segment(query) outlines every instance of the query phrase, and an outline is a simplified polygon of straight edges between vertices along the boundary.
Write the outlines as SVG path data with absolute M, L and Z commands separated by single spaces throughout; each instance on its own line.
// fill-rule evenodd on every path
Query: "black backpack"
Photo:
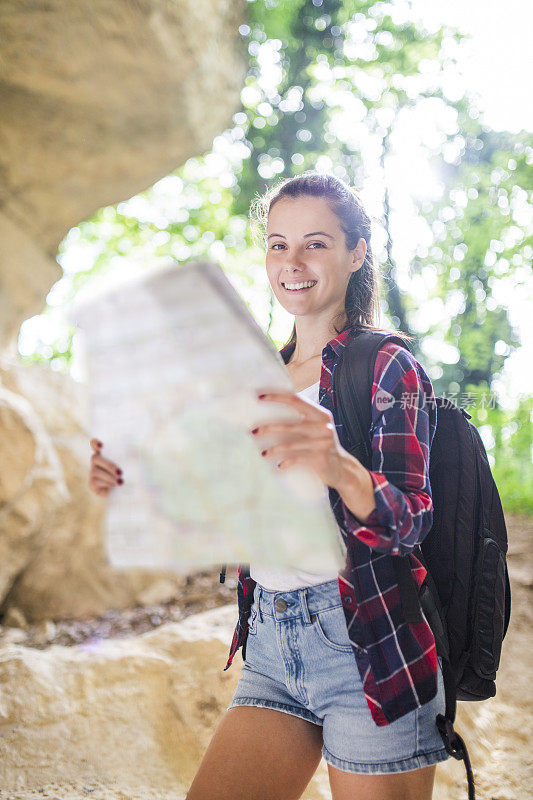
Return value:
M 475 798 L 474 782 L 467 749 L 462 739 L 454 730 L 457 700 L 483 700 L 496 695 L 495 677 L 499 664 L 502 642 L 508 627 L 510 615 L 510 587 L 506 561 L 507 533 L 501 503 L 482 440 L 468 413 L 448 400 L 437 397 L 437 426 L 431 448 L 429 474 L 434 510 L 432 527 L 422 543 L 412 551 L 429 572 L 419 590 L 406 557 L 393 556 L 404 616 L 407 622 L 420 622 L 422 609 L 435 637 L 437 653 L 442 658 L 446 705 L 445 716 L 438 714 L 436 723 L 448 754 L 464 762 L 467 774 L 469 799 Z M 342 352 L 333 374 L 333 385 L 337 395 L 346 441 L 341 444 L 371 470 L 371 445 L 370 440 L 372 383 L 377 352 L 385 341 L 395 342 L 410 350 L 405 340 L 393 334 L 359 330 Z

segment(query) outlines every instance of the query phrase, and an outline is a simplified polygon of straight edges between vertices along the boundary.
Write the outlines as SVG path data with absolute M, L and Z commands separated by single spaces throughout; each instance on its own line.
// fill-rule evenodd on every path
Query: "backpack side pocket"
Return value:
M 505 619 L 506 580 L 505 576 L 506 568 L 505 557 L 496 541 L 492 538 L 489 530 L 485 529 L 481 548 L 479 570 L 476 578 L 477 592 L 474 618 L 476 623 L 473 633 L 472 650 L 472 666 L 481 678 L 494 681 L 499 664 L 504 633 Z

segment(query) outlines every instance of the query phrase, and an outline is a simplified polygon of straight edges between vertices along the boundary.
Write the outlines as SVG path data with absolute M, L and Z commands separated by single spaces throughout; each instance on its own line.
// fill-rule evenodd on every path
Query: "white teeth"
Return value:
M 290 284 L 282 283 L 285 288 L 289 290 L 296 290 L 313 286 L 318 282 L 316 281 L 306 281 L 308 282 Z

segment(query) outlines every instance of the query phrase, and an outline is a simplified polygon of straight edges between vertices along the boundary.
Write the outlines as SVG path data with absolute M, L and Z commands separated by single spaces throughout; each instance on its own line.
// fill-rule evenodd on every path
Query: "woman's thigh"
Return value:
M 322 737 L 321 727 L 303 719 L 281 711 L 253 706 L 231 707 L 221 719 L 187 795 L 187 800 L 248 800 L 298 800 L 316 770 L 321 759 Z
M 344 772 L 328 764 L 329 781 L 332 793 L 332 800 L 397 800 L 431 800 L 436 769 L 436 765 L 432 765 L 406 772 L 384 775 L 367 775 Z

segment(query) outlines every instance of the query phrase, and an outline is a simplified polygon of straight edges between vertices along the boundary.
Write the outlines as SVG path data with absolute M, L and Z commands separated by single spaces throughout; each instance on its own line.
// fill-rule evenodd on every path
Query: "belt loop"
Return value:
M 300 595 L 304 624 L 311 624 L 311 620 L 308 607 L 307 600 L 307 589 L 303 588 Z
M 258 613 L 260 622 L 263 622 L 263 618 L 261 608 L 262 587 L 259 584 L 259 592 L 257 604 L 258 608 Z

